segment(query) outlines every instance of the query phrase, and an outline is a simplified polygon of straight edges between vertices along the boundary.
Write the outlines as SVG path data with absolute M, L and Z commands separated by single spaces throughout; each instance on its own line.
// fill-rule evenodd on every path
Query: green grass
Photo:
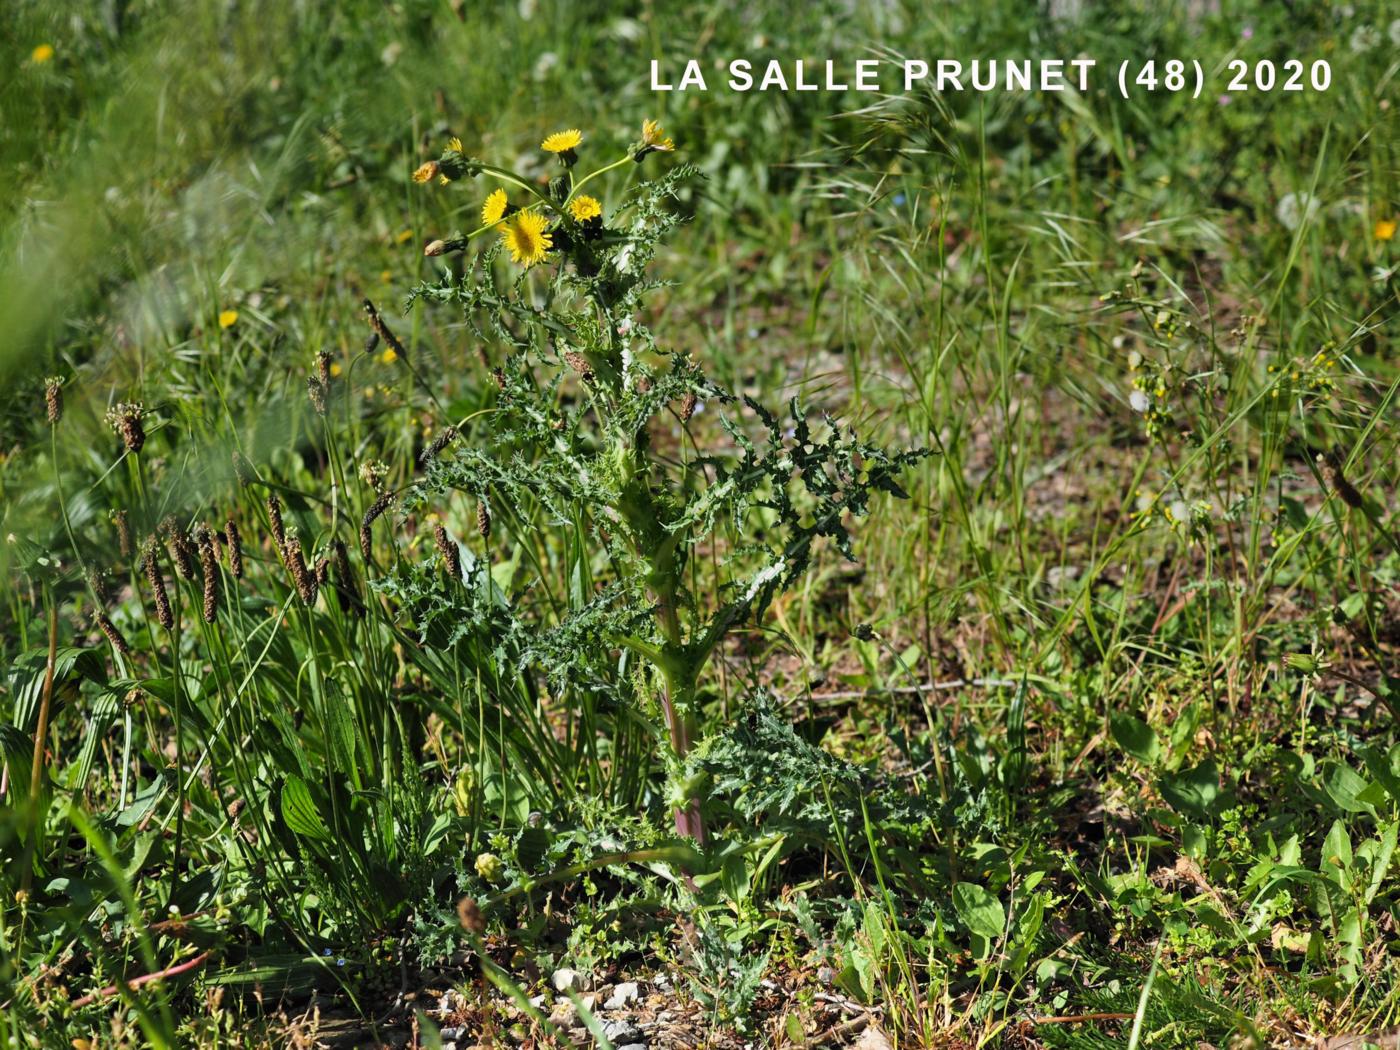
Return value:
M 507 1013 L 562 965 L 623 978 L 668 971 L 709 1043 L 819 1041 L 829 1024 L 818 993 L 850 997 L 901 1045 L 1194 1047 L 1383 1031 L 1400 1023 L 1394 850 L 1400 821 L 1400 582 L 1396 241 L 1382 236 L 1400 211 L 1392 31 L 1384 5 L 1228 3 L 1210 16 L 1158 4 L 1057 19 L 1021 5 L 761 5 L 379 4 L 18 5 L 10 12 L 0 93 L 0 427 L 4 794 L 0 806 L 0 1013 L 16 1045 L 131 1043 L 276 1046 L 311 1001 L 378 1034 L 413 1016 L 400 992 L 456 985 L 471 1003 L 468 1044 L 529 1030 L 560 1046 L 575 1036 Z M 456 134 L 469 154 L 536 177 L 555 173 L 538 142 L 563 126 L 585 129 L 582 171 L 617 155 L 656 117 L 679 146 L 592 184 L 611 216 L 641 179 L 698 164 L 667 211 L 681 219 L 647 270 L 659 282 L 635 320 L 722 385 L 777 410 L 795 395 L 881 446 L 929 448 L 851 527 L 856 562 L 825 546 L 803 579 L 735 626 L 694 683 L 695 751 L 683 763 L 666 742 L 643 663 L 586 631 L 575 648 L 543 646 L 629 568 L 598 541 L 599 507 L 573 507 L 563 524 L 540 500 L 494 495 L 490 539 L 476 534 L 483 473 L 465 451 L 501 453 L 506 330 L 472 331 L 484 313 L 405 297 L 466 271 L 479 253 L 424 259 L 426 241 L 474 229 L 489 178 L 416 186 L 409 174 Z M 646 91 L 650 57 L 864 57 L 872 47 L 911 57 L 1092 54 L 1104 70 L 1126 56 L 1329 59 L 1329 93 L 1119 99 L 1115 94 L 863 97 Z M 165 519 L 242 531 L 246 572 L 218 563 L 219 614 L 204 623 L 202 569 L 181 580 L 164 545 L 158 559 L 176 618 L 162 628 L 138 551 L 119 551 L 112 510 L 126 510 L 137 546 Z M 696 543 L 682 588 L 696 616 L 731 599 L 742 547 L 782 524 L 752 517 Z M 649 426 L 658 471 L 736 453 L 712 399 L 687 425 L 661 411 Z M 421 449 L 459 420 L 457 474 L 374 521 L 368 561 L 355 534 L 377 491 L 422 481 Z M 270 538 L 272 493 L 310 559 L 343 541 L 347 563 L 305 604 Z M 438 522 L 488 571 L 466 597 L 442 573 Z M 130 455 L 103 417 L 118 402 L 142 402 L 147 442 Z M 365 351 L 367 296 L 405 345 L 407 362 Z M 672 805 L 704 796 L 705 846 L 676 837 Z M 335 366 L 325 417 L 306 398 L 318 351 Z M 540 405 L 575 413 L 587 391 L 570 377 Z M 63 419 L 44 422 L 47 376 L 63 377 Z M 131 647 L 118 653 L 93 623 L 102 610 Z M 194 961 L 170 980 L 92 992 Z M 504 595 L 538 639 L 505 629 Z M 460 899 L 478 901 L 485 928 L 463 928 Z

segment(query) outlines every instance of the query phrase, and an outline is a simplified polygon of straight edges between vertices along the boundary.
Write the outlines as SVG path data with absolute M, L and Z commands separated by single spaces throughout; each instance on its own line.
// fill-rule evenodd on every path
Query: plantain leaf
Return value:
M 281 793 L 281 813 L 288 827 L 298 835 L 323 841 L 330 841 L 332 837 L 312 797 L 310 789 L 304 780 L 292 774 L 284 782 Z

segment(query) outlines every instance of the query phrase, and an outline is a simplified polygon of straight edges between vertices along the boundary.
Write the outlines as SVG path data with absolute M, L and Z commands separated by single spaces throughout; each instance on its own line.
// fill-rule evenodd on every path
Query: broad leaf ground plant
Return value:
M 672 204 L 679 186 L 700 174 L 688 164 L 634 187 L 610 209 L 585 189 L 601 194 L 602 178 L 674 147 L 650 120 L 625 156 L 580 176 L 583 136 L 576 129 L 552 135 L 541 145 L 559 158 L 559 174 L 543 186 L 465 155 L 457 141 L 415 173 L 415 181 L 474 188 L 484 181 L 501 184 L 485 197 L 479 228 L 430 243 L 429 256 L 468 251 L 483 239 L 489 245 L 464 267 L 414 291 L 415 301 L 461 309 L 464 334 L 489 356 L 499 393 L 472 436 L 435 451 L 425 478 L 404 494 L 410 511 L 465 497 L 477 506 L 474 551 L 453 535 L 438 536 L 451 585 L 427 589 L 417 568 L 403 563 L 382 585 L 417 611 L 424 644 L 450 648 L 495 690 L 519 687 L 561 712 L 601 705 L 638 711 L 648 720 L 658 755 L 664 756 L 676 832 L 705 845 L 706 775 L 686 762 L 696 743 L 705 667 L 736 631 L 759 623 L 773 597 L 801 581 L 823 540 L 854 558 L 847 522 L 868 512 L 874 493 L 904 497 L 896 477 L 923 453 L 873 447 L 831 418 L 811 419 L 795 397 L 780 415 L 711 383 L 698 361 L 673 351 L 641 321 L 646 296 L 662 286 L 647 271 L 660 241 L 681 219 Z M 724 440 L 700 445 L 690 425 L 697 410 L 714 405 Z M 508 522 L 510 543 L 493 542 L 492 522 Z M 518 270 L 491 265 L 506 252 Z

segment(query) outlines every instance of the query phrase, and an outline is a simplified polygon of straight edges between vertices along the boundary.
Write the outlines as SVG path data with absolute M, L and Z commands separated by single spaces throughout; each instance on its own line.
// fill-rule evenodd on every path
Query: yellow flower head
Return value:
M 481 209 L 481 217 L 483 225 L 492 225 L 498 222 L 504 217 L 508 204 L 507 195 L 504 189 L 498 188 L 488 196 Z
M 569 203 L 568 208 L 571 216 L 578 222 L 584 222 L 602 215 L 602 209 L 599 201 L 593 197 L 586 195 L 581 195 L 576 197 Z
M 657 121 L 648 118 L 643 125 L 642 138 L 643 146 L 651 150 L 669 152 L 675 149 L 674 143 Z
M 412 176 L 413 181 L 417 183 L 426 183 L 432 180 L 440 174 L 440 165 L 438 161 L 427 161 L 418 167 L 414 172 Z
M 1377 221 L 1374 227 L 1374 236 L 1379 241 L 1389 241 L 1394 237 L 1397 231 L 1397 221 L 1390 219 L 1382 219 Z
M 543 140 L 541 147 L 545 151 L 557 154 L 561 154 L 573 151 L 582 143 L 582 132 L 578 129 L 570 129 L 565 131 L 553 133 Z
M 448 140 L 447 148 L 448 150 L 458 152 L 463 152 L 463 143 L 459 137 L 454 136 Z
M 516 263 L 528 267 L 540 262 L 553 244 L 551 235 L 546 230 L 547 220 L 538 213 L 526 211 L 521 213 L 515 221 L 503 231 L 502 240 Z
M 398 358 L 396 351 L 391 348 L 385 348 L 380 356 L 381 362 L 385 364 L 393 364 Z
M 233 326 L 239 320 L 239 315 L 237 311 L 232 309 L 226 309 L 218 314 L 218 322 L 221 329 L 227 329 Z
M 31 53 L 31 60 L 36 64 L 41 64 L 46 63 L 53 59 L 55 54 L 55 50 L 52 45 L 45 43 L 35 47 Z

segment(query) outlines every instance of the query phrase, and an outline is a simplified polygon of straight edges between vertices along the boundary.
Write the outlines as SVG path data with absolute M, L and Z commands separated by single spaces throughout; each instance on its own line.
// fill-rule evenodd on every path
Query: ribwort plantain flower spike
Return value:
M 145 444 L 146 435 L 143 423 L 144 410 L 140 402 L 117 403 L 106 415 L 107 422 L 121 437 L 125 447 L 131 453 L 139 453 Z
M 434 527 L 434 536 L 435 544 L 451 577 L 460 580 L 461 576 L 461 564 L 460 551 L 456 543 L 443 525 L 439 523 Z
M 64 406 L 62 386 L 64 379 L 60 376 L 52 376 L 45 379 L 45 393 L 46 415 L 47 421 L 50 426 L 57 426 L 61 420 Z
M 174 616 L 158 562 L 159 544 L 153 535 L 148 538 L 143 550 L 142 561 L 143 570 L 152 592 L 157 622 L 168 631 L 174 628 Z
M 240 531 L 235 519 L 231 516 L 226 520 L 225 535 L 229 569 L 232 576 L 236 579 L 241 579 L 244 574 L 244 566 L 242 540 Z
M 362 555 L 367 562 L 371 559 L 372 551 L 372 526 L 375 520 L 385 512 L 392 503 L 394 497 L 392 493 L 386 492 L 380 494 L 364 515 L 361 521 L 359 533 L 359 538 Z
M 203 593 L 203 617 L 205 622 L 211 624 L 216 621 L 219 598 L 219 571 L 214 539 L 211 530 L 202 524 L 196 528 L 194 536 L 200 559 Z
M 125 658 L 129 659 L 132 655 L 132 650 L 127 640 L 116 627 L 104 611 L 98 610 L 93 617 L 96 625 L 112 647 Z

